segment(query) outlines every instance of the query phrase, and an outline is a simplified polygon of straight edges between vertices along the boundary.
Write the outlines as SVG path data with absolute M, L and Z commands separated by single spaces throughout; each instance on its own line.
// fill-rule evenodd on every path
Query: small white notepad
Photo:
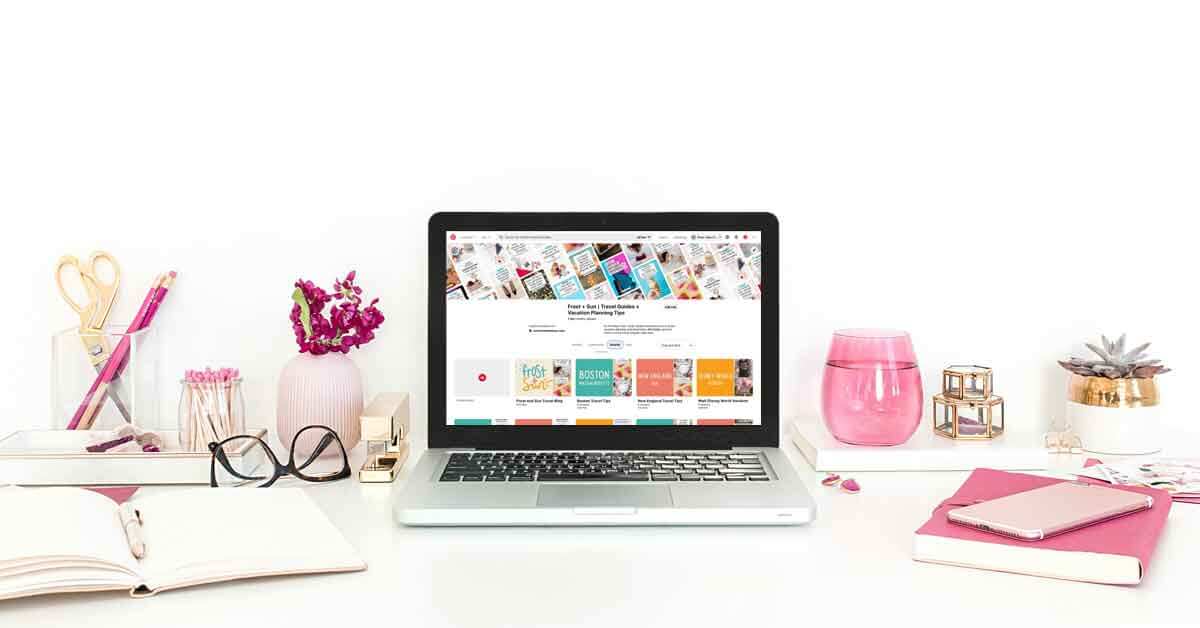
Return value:
M 55 593 L 110 590 L 126 590 L 137 596 L 213 582 L 278 575 L 356 571 L 367 568 L 364 561 L 316 505 L 298 488 L 187 489 L 130 501 L 141 515 L 145 555 L 141 560 L 133 556 L 114 501 L 95 492 L 74 488 L 0 488 L 0 512 L 8 513 L 0 540 L 0 599 Z

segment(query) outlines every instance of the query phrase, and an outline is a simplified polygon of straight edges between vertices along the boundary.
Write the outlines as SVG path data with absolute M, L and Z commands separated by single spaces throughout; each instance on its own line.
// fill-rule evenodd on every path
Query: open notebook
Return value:
M 367 566 L 319 508 L 299 489 L 186 489 L 134 500 L 130 503 L 141 513 L 145 556 L 139 560 L 133 556 L 114 502 L 103 495 L 77 488 L 0 488 L 0 511 L 6 514 L 0 541 L 0 599 L 56 593 L 126 589 L 136 597 L 172 589 L 235 579 L 294 574 L 357 571 Z

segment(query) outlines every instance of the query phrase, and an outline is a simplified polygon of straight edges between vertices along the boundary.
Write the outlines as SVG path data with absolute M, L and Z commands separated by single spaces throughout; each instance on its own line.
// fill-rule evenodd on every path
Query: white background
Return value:
M 124 263 L 126 288 L 112 320 L 128 321 L 152 276 L 171 267 L 181 274 L 156 325 L 168 346 L 168 374 L 207 364 L 237 366 L 245 373 L 252 424 L 272 425 L 275 378 L 295 350 L 287 317 L 292 282 L 299 276 L 327 283 L 352 268 L 389 317 L 376 342 L 353 356 L 365 373 L 368 391 L 425 389 L 425 219 L 434 209 L 771 209 L 782 221 L 782 406 L 790 416 L 815 412 L 820 369 L 831 329 L 847 326 L 895 326 L 912 332 L 930 390 L 941 366 L 964 360 L 992 365 L 1013 424 L 1041 425 L 1061 414 L 1065 376 L 1054 363 L 1102 332 L 1147 340 L 1178 371 L 1162 379 L 1174 423 L 1195 430 L 1188 383 L 1200 365 L 1194 306 L 1196 243 L 1191 217 L 1200 200 L 1200 6 L 1193 2 L 650 2 L 238 2 L 7 2 L 0 6 L 0 202 L 5 293 L 0 322 L 7 335 L 0 367 L 0 427 L 36 425 L 49 421 L 49 335 L 74 320 L 55 292 L 51 271 L 58 256 L 108 249 Z M 162 412 L 174 415 L 175 390 L 164 386 Z

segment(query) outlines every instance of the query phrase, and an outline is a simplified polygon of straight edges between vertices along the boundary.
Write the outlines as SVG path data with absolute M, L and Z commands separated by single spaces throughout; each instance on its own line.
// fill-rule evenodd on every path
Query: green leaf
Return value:
M 292 296 L 292 300 L 300 307 L 300 321 L 305 331 L 306 339 L 311 339 L 313 334 L 312 328 L 310 308 L 300 288 L 296 288 Z

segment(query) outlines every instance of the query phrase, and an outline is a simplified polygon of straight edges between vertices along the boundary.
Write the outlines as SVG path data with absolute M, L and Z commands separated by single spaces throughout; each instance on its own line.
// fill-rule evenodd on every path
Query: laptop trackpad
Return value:
M 637 508 L 670 507 L 672 503 L 669 486 L 633 486 L 620 484 L 602 485 L 595 484 L 581 485 L 546 484 L 539 486 L 537 505 L 541 507 L 581 508 L 600 507 L 632 507 Z

